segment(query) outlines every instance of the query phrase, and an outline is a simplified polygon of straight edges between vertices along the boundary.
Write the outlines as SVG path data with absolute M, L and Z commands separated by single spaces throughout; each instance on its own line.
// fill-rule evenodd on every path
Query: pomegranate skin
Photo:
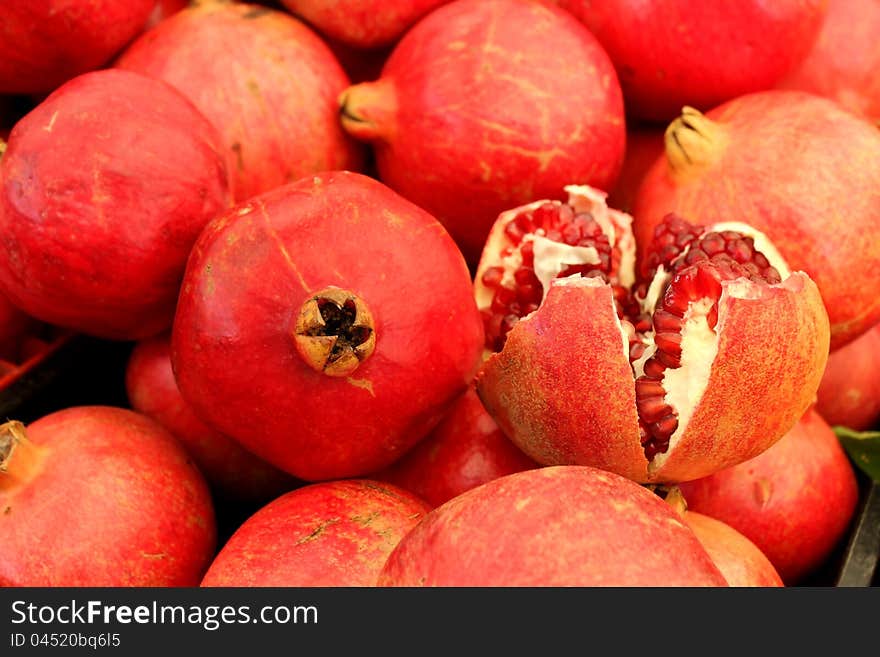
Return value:
M 220 499 L 253 502 L 266 502 L 294 488 L 297 484 L 296 480 L 266 463 L 246 450 L 232 439 L 210 428 L 196 416 L 181 396 L 174 377 L 170 357 L 170 334 L 164 334 L 138 342 L 133 349 L 126 368 L 125 383 L 128 398 L 133 409 L 155 420 L 171 432 L 185 447 Z
M 0 167 L 0 288 L 26 313 L 45 322 L 107 339 L 133 340 L 157 334 L 171 325 L 184 264 L 199 232 L 214 215 L 228 207 L 230 200 L 223 156 L 218 152 L 220 138 L 204 117 L 182 95 L 163 82 L 125 71 L 104 70 L 85 74 L 65 84 L 15 125 Z
M 440 5 L 447 3 L 451 0 L 352 0 L 281 0 L 284 6 L 310 23 L 322 34 L 357 48 L 369 49 L 389 46 L 422 17 Z
M 880 351 L 880 323 L 857 339 L 830 354 L 817 394 L 816 410 L 831 426 L 844 426 L 857 431 L 868 430 L 875 426 L 880 417 L 880 372 L 876 366 L 875 357 Z
M 619 75 L 628 113 L 635 117 L 660 122 L 671 120 L 687 105 L 704 110 L 741 95 L 771 88 L 806 56 L 818 36 L 827 8 L 827 0 L 779 0 L 769 3 L 759 0 L 744 0 L 737 2 L 691 2 L 679 0 L 560 0 L 559 4 L 573 13 L 590 29 L 609 54 Z
M 103 65 L 143 29 L 154 6 L 156 0 L 5 0 L 0 7 L 0 93 L 23 94 L 37 94 L 50 92 L 65 82 L 80 74 L 96 69 Z
M 812 49 L 803 61 L 778 84 L 778 88 L 802 90 L 833 99 L 841 105 L 875 123 L 880 122 L 880 80 L 876 73 L 880 66 L 880 41 L 876 38 L 880 30 L 880 0 L 829 0 L 828 12 L 820 33 Z
M 731 526 L 749 539 L 767 556 L 787 585 L 795 585 L 824 562 L 845 534 L 854 514 L 858 499 L 858 485 L 852 466 L 833 432 L 824 420 L 811 408 L 790 432 L 764 453 L 746 462 L 708 477 L 679 485 L 690 510 L 715 518 Z
M 378 586 L 724 586 L 726 582 L 696 537 L 669 505 L 641 486 L 617 475 L 582 466 L 560 466 L 529 470 L 496 479 L 468 491 L 433 510 L 393 549 L 378 579 Z
M 872 273 L 880 267 L 880 241 L 875 238 L 876 225 L 880 224 L 880 206 L 874 200 L 880 193 L 880 130 L 839 107 L 837 103 L 802 92 L 774 90 L 743 96 L 703 114 L 688 111 L 667 130 L 666 156 L 658 159 L 646 175 L 635 199 L 634 210 L 636 240 L 644 248 L 661 218 L 671 211 L 705 225 L 735 218 L 768 235 L 792 269 L 806 271 L 819 287 L 831 321 L 831 348 L 836 350 L 880 321 L 880 299 L 870 283 Z
M 0 507 L 6 510 L 0 517 L 0 583 L 4 586 L 197 586 L 214 553 L 216 537 L 214 513 L 207 484 L 175 439 L 157 423 L 128 409 L 90 406 L 70 408 L 47 415 L 26 427 L 30 446 L 18 446 L 10 457 L 7 471 L 0 474 Z
M 389 554 L 401 539 L 423 518 L 430 508 L 424 501 L 395 486 L 364 479 L 355 479 L 311 484 L 278 498 L 247 519 L 223 547 L 210 566 L 201 583 L 203 587 L 232 586 L 241 587 L 373 587 Z
M 410 491 L 435 507 L 470 489 L 499 477 L 540 466 L 509 441 L 484 407 L 472 386 L 449 410 L 445 417 L 430 434 L 410 451 L 388 468 L 374 475 L 376 479 L 389 482 Z
M 190 0 L 156 0 L 154 7 L 147 21 L 146 29 L 150 29 L 169 17 L 186 8 L 190 5 Z
M 11 303 L 5 295 L 0 292 L 0 360 L 18 362 L 21 342 L 34 323 L 32 319 Z
M 620 174 L 614 187 L 609 193 L 607 201 L 608 206 L 630 214 L 632 213 L 634 201 L 641 182 L 649 169 L 664 152 L 664 132 L 660 127 L 645 124 L 627 127 L 627 133 L 625 157 Z
M 343 126 L 354 136 L 373 143 L 380 179 L 405 197 L 429 211 L 445 225 L 471 264 L 475 264 L 494 219 L 504 209 L 540 198 L 563 198 L 565 184 L 584 183 L 608 190 L 615 182 L 623 159 L 625 140 L 622 96 L 612 64 L 593 36 L 570 15 L 552 6 L 518 0 L 458 0 L 433 11 L 405 34 L 392 52 L 378 81 L 352 86 L 341 98 Z
M 469 274 L 459 250 L 436 219 L 373 179 L 352 172 L 331 172 L 290 184 L 238 206 L 211 224 L 201 236 L 190 257 L 172 334 L 172 362 L 180 391 L 199 417 L 280 469 L 308 481 L 365 475 L 388 466 L 428 433 L 472 380 L 479 362 L 483 336 L 482 323 L 474 301 Z M 337 376 L 326 374 L 300 350 L 298 317 L 329 289 L 348 291 L 370 311 L 376 351 L 356 364 L 356 370 Z
M 238 202 L 315 172 L 340 169 L 359 170 L 363 165 L 362 146 L 347 136 L 339 125 L 337 98 L 350 81 L 328 46 L 306 25 L 283 12 L 252 4 L 207 3 L 182 10 L 139 38 L 118 59 L 115 66 L 165 80 L 186 95 L 222 134 L 234 198 Z

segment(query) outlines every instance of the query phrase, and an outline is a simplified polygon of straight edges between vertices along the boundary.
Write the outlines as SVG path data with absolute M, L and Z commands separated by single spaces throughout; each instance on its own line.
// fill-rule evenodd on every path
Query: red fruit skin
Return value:
M 672 508 L 646 489 L 617 475 L 582 466 L 558 466 L 530 470 L 499 478 L 468 491 L 430 512 L 415 528 L 404 537 L 390 555 L 378 579 L 378 586 L 726 586 L 726 582 L 695 536 Z
M 172 334 L 172 362 L 181 392 L 198 416 L 277 467 L 307 481 L 359 476 L 387 467 L 436 426 L 450 404 L 465 391 L 478 366 L 483 337 L 482 322 L 473 299 L 470 277 L 460 253 L 439 222 L 374 179 L 350 172 L 332 172 L 302 180 L 251 200 L 219 218 L 202 234 L 190 257 Z M 301 306 L 330 284 L 358 294 L 374 317 L 376 351 L 347 376 L 333 377 L 312 369 L 296 350 L 293 334 Z
M 576 16 L 592 31 L 608 53 L 619 75 L 628 114 L 646 120 L 665 122 L 675 117 L 685 104 L 704 110 L 741 95 L 770 88 L 804 59 L 817 37 L 827 10 L 827 0 L 779 0 L 769 3 L 759 0 L 744 0 L 736 2 L 693 2 L 678 0 L 560 0 L 559 4 Z
M 34 324 L 34 320 L 13 305 L 5 295 L 0 292 L 0 360 L 18 362 L 21 342 Z
M 145 29 L 150 29 L 167 18 L 186 8 L 191 4 L 189 0 L 156 0 L 154 8 L 147 21 Z
M 266 502 L 294 488 L 297 484 L 295 479 L 273 467 L 249 452 L 231 438 L 210 428 L 196 416 L 181 396 L 174 377 L 170 357 L 170 335 L 165 334 L 139 342 L 134 348 L 126 366 L 125 381 L 127 395 L 133 409 L 157 421 L 172 433 L 183 445 L 220 498 L 234 501 Z
M 207 484 L 176 440 L 166 430 L 152 420 L 127 409 L 93 406 L 70 408 L 47 415 L 27 427 L 27 435 L 37 450 L 33 468 L 22 477 L 15 476 L 23 469 L 20 459 L 32 456 L 24 451 L 12 453 L 10 469 L 0 475 L 0 535 L 0 586 L 196 586 L 214 554 L 216 535 L 214 513 Z
M 638 188 L 647 172 L 664 152 L 664 132 L 661 128 L 645 124 L 627 126 L 626 151 L 620 174 L 614 187 L 609 193 L 607 203 L 609 207 L 631 214 Z
M 404 34 L 406 30 L 431 11 L 451 0 L 280 0 L 284 6 L 310 23 L 323 35 L 361 49 L 381 48 L 390 45 Z
M 817 394 L 816 410 L 831 426 L 843 426 L 859 431 L 872 429 L 880 418 L 880 372 L 876 364 L 876 356 L 880 351 L 880 323 L 857 339 L 830 354 Z
M 880 222 L 880 205 L 874 201 L 880 193 L 880 131 L 826 99 L 801 92 L 772 90 L 741 97 L 707 112 L 709 127 L 701 127 L 694 150 L 703 160 L 674 167 L 669 163 L 683 158 L 667 140 L 667 156 L 659 158 L 645 176 L 634 203 L 634 230 L 643 255 L 655 227 L 669 211 L 703 224 L 734 220 L 748 223 L 771 238 L 792 270 L 804 270 L 817 283 L 831 319 L 831 348 L 836 350 L 880 321 L 880 297 L 875 293 L 872 275 L 880 266 L 880 242 L 874 235 Z
M 780 81 L 777 88 L 802 90 L 833 99 L 846 108 L 863 116 L 874 123 L 880 122 L 880 78 L 876 73 L 880 66 L 880 41 L 876 38 L 880 30 L 880 0 L 829 0 L 827 15 L 819 35 L 811 50 L 803 61 L 789 74 Z
M 858 485 L 852 465 L 832 430 L 814 409 L 810 409 L 788 434 L 762 454 L 744 463 L 692 482 L 679 484 L 687 501 L 688 509 L 717 519 L 731 526 L 749 539 L 766 555 L 787 585 L 795 585 L 824 562 L 845 534 L 853 517 L 858 499 Z
M 623 159 L 625 140 L 622 96 L 611 62 L 591 34 L 570 15 L 552 6 L 518 0 L 458 0 L 437 9 L 407 32 L 392 52 L 378 81 L 350 88 L 343 98 L 343 124 L 350 133 L 373 143 L 380 177 L 385 183 L 438 218 L 457 241 L 469 263 L 476 263 L 494 219 L 507 208 L 542 198 L 565 198 L 564 185 L 582 183 L 606 190 L 614 185 Z
M 107 339 L 133 340 L 154 335 L 170 327 L 186 258 L 203 225 L 230 204 L 226 173 L 216 131 L 186 99 L 165 83 L 126 71 L 105 70 L 83 75 L 62 86 L 14 127 L 0 167 L 0 287 L 25 313 L 49 323 Z
M 720 521 L 689 510 L 684 516 L 684 521 L 696 535 L 731 587 L 780 587 L 784 586 L 781 578 L 772 564 L 762 552 L 751 541 L 731 527 Z
M 410 491 L 435 507 L 470 489 L 499 477 L 540 466 L 529 458 L 508 439 L 485 409 L 472 386 L 451 408 L 437 427 L 408 453 L 388 468 L 374 475 L 376 479 L 389 482 Z
M 210 566 L 201 583 L 203 587 L 233 586 L 242 587 L 372 587 L 389 554 L 397 544 L 431 509 L 426 503 L 408 492 L 389 484 L 361 479 L 316 483 L 286 494 L 261 509 L 243 523 L 223 547 Z
M 49 92 L 78 75 L 101 67 L 143 29 L 154 6 L 156 0 L 5 0 L 0 6 L 0 93 L 23 94 L 37 94 Z
M 339 125 L 337 97 L 350 82 L 329 47 L 306 25 L 283 12 L 252 4 L 206 3 L 183 10 L 139 38 L 118 59 L 115 66 L 165 80 L 186 95 L 222 134 L 234 197 L 238 202 L 315 172 L 340 169 L 359 170 L 363 165 L 362 147 L 347 136 Z

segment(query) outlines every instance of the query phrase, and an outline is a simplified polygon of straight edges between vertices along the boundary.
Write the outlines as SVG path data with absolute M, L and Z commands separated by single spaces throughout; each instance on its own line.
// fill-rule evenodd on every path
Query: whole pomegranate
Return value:
M 841 105 L 875 123 L 880 122 L 880 77 L 876 74 L 880 66 L 880 41 L 877 37 L 880 32 L 880 0 L 828 0 L 828 12 L 819 35 L 812 49 L 802 62 L 778 83 L 779 88 L 796 89 L 810 92 L 836 100 Z
M 872 356 L 880 352 L 880 324 L 877 324 L 860 337 L 830 354 L 817 394 L 816 410 L 832 426 L 844 426 L 857 431 L 867 430 L 875 426 L 880 418 L 880 373 Z
M 0 425 L 0 554 L 0 586 L 197 586 L 214 553 L 216 537 L 214 513 L 207 485 L 178 442 L 156 422 L 129 410 L 102 406 L 81 406 L 54 412 L 25 427 L 16 421 Z
M 210 3 L 191 6 L 169 18 L 134 42 L 116 62 L 116 66 L 165 80 L 186 95 L 222 134 L 234 197 L 237 202 L 315 172 L 338 169 L 359 169 L 362 165 L 361 147 L 346 135 L 339 124 L 337 98 L 350 82 L 329 47 L 306 25 L 283 12 L 252 4 Z
M 201 584 L 205 587 L 228 586 L 243 587 L 373 587 L 389 554 L 397 544 L 429 512 L 429 506 L 422 500 L 395 486 L 364 479 L 355 479 L 312 484 L 286 494 L 265 506 L 245 521 L 225 544 L 208 569 Z
M 63 85 L 15 125 L 0 164 L 0 289 L 27 314 L 46 322 L 103 338 L 132 340 L 156 334 L 170 327 L 186 260 L 195 239 L 206 223 L 230 204 L 226 170 L 217 132 L 189 101 L 164 82 L 126 71 L 105 70 L 84 74 Z
M 156 0 L 4 0 L 0 5 L 0 94 L 39 94 L 49 92 L 75 76 L 101 67 L 143 29 L 154 7 Z
M 858 498 L 858 486 L 852 465 L 833 432 L 812 407 L 788 434 L 762 454 L 753 459 L 705 478 L 679 485 L 689 509 L 717 519 L 731 526 L 749 539 L 766 555 L 787 585 L 795 585 L 821 565 L 844 537 L 854 514 Z
M 331 172 L 300 180 L 239 205 L 210 224 L 196 243 L 188 263 L 172 334 L 172 362 L 180 391 L 199 417 L 274 465 L 306 481 L 365 475 L 389 465 L 428 433 L 472 380 L 478 366 L 483 334 L 468 272 L 459 250 L 441 225 L 430 215 L 372 178 L 349 172 Z
M 880 205 L 875 200 L 880 194 L 880 130 L 843 109 L 834 102 L 805 93 L 790 91 L 768 91 L 740 97 L 703 115 L 688 107 L 666 130 L 666 156 L 659 159 L 645 176 L 634 203 L 635 233 L 644 250 L 651 234 L 668 212 L 676 212 L 695 221 L 711 223 L 735 218 L 755 226 L 774 242 L 791 267 L 805 271 L 816 281 L 831 320 L 831 348 L 837 349 L 880 321 L 880 298 L 872 284 L 874 273 L 880 266 L 880 241 L 875 238 L 876 225 L 880 224 Z
M 433 431 L 410 451 L 388 468 L 375 474 L 374 478 L 392 483 L 412 492 L 435 507 L 472 488 L 502 476 L 537 467 L 537 463 L 528 457 L 508 439 L 485 409 L 474 388 L 470 387 L 455 403 Z
M 698 478 L 757 455 L 789 431 L 813 400 L 828 356 L 829 320 L 815 284 L 803 272 L 792 272 L 766 237 L 746 224 L 730 222 L 700 227 L 672 213 L 657 227 L 641 269 L 637 273 L 630 216 L 606 206 L 604 193 L 588 187 L 571 186 L 569 202 L 539 201 L 502 213 L 492 229 L 476 274 L 475 295 L 484 320 L 487 350 L 494 352 L 483 364 L 475 385 L 484 405 L 508 437 L 529 456 L 543 465 L 581 464 L 606 469 L 641 482 L 675 482 Z
M 521 0 L 458 0 L 433 11 L 407 32 L 391 53 L 378 80 L 353 86 L 341 96 L 342 125 L 353 136 L 373 142 L 380 179 L 405 197 L 429 211 L 445 225 L 471 264 L 475 263 L 494 219 L 506 208 L 540 198 L 562 198 L 564 185 L 570 182 L 590 184 L 607 190 L 614 184 L 623 158 L 625 142 L 622 95 L 610 60 L 592 35 L 570 15 L 552 6 Z
M 720 586 L 728 584 L 694 534 L 668 504 L 642 486 L 614 474 L 582 466 L 558 466 L 530 470 L 501 477 L 470 490 L 431 511 L 391 552 L 377 582 L 381 586 Z
M 654 121 L 665 122 L 675 117 L 686 104 L 704 110 L 741 95 L 770 88 L 804 59 L 819 34 L 826 12 L 828 0 L 741 0 L 734 2 L 697 2 L 679 0 L 559 0 L 559 4 L 573 13 L 592 31 L 608 53 L 618 73 L 625 97 L 627 112 L 633 116 Z
M 296 480 L 255 456 L 229 437 L 212 429 L 199 419 L 181 396 L 173 374 L 170 356 L 170 335 L 164 334 L 138 342 L 131 353 L 125 370 L 125 385 L 129 401 L 133 409 L 157 421 L 172 433 L 184 446 L 206 478 L 219 499 L 252 502 L 266 502 L 294 488 L 297 484 Z

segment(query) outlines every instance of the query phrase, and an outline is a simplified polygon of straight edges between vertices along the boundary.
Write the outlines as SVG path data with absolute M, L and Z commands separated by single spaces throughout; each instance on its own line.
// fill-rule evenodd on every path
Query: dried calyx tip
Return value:
M 8 421 L 0 426 L 0 472 L 5 472 L 13 454 L 17 446 L 27 440 L 25 428 L 24 424 L 18 421 Z
M 680 116 L 671 122 L 665 132 L 665 147 L 667 160 L 671 169 L 675 172 L 681 172 L 693 167 L 702 167 L 711 165 L 722 151 L 726 136 L 716 123 L 694 108 L 685 106 Z

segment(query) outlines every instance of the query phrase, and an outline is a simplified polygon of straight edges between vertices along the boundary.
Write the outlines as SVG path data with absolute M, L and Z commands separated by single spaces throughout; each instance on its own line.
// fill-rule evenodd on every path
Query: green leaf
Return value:
M 880 483 L 880 431 L 857 432 L 842 426 L 835 426 L 834 431 L 852 461 L 876 483 Z

